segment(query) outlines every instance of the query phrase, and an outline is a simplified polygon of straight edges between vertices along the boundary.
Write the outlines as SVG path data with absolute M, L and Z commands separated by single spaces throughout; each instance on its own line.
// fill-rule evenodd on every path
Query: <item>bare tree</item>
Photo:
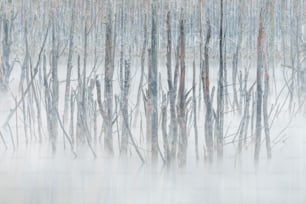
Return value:
M 144 29 L 143 44 L 141 55 L 141 76 L 138 89 L 137 98 L 137 106 L 136 104 L 137 108 L 138 108 L 140 100 L 140 97 L 142 89 L 144 76 L 145 59 L 147 44 L 147 15 L 145 15 L 144 25 Z
M 157 102 L 158 104 L 157 95 L 158 97 L 157 88 L 157 78 L 158 78 L 157 74 L 158 60 L 157 51 L 158 47 L 157 42 L 157 2 L 158 1 L 154 0 L 152 4 L 152 18 L 151 39 L 151 63 L 152 63 L 150 71 L 151 71 L 152 79 L 149 83 L 150 85 L 150 91 L 152 95 L 152 119 L 151 123 L 152 139 L 152 158 L 153 162 L 157 160 L 158 150 L 158 113 Z
M 196 85 L 195 78 L 196 74 L 195 67 L 195 60 L 193 63 L 193 79 L 192 90 L 193 96 L 192 94 L 193 108 L 193 118 L 194 128 L 195 144 L 195 149 L 196 159 L 199 160 L 199 156 L 198 143 L 198 135 L 197 118 L 197 108 L 196 91 Z
M 172 43 L 171 38 L 172 40 L 171 21 L 171 15 L 170 11 L 168 11 L 167 16 L 167 77 L 169 93 L 170 103 L 170 123 L 169 138 L 171 138 L 171 154 L 170 159 L 175 159 L 176 155 L 177 135 L 177 120 L 175 104 L 176 104 L 177 80 L 178 72 L 178 66 L 176 66 L 174 74 L 174 78 L 173 80 L 172 69 L 172 59 L 171 61 L 172 53 Z
M 243 7 L 241 0 L 239 0 L 238 20 L 238 21 L 239 29 L 237 37 L 237 44 L 235 52 L 233 58 L 233 60 L 232 65 L 233 63 L 232 72 L 232 78 L 233 88 L 234 98 L 233 102 L 234 106 L 234 110 L 236 107 L 240 113 L 241 109 L 240 111 L 240 105 L 242 104 L 238 104 L 237 84 L 237 75 L 239 59 L 239 55 L 241 46 L 242 38 L 243 26 L 242 21 L 243 13 L 242 15 Z
M 164 153 L 165 161 L 169 166 L 170 158 L 170 153 L 168 137 L 167 130 L 167 105 L 168 103 L 167 96 L 164 92 L 162 98 L 162 131 L 164 147 Z
M 186 120 L 186 106 L 185 85 L 185 39 L 184 22 L 183 13 L 181 14 L 180 25 L 180 76 L 180 80 L 178 94 L 178 121 L 180 129 L 179 145 L 179 149 L 178 156 L 180 161 L 180 165 L 183 166 L 186 164 L 187 144 Z
M 223 0 L 220 0 L 220 20 L 219 41 L 219 58 L 220 56 L 219 63 L 219 76 L 218 80 L 217 99 L 217 122 L 216 120 L 217 133 L 216 138 L 217 136 L 217 155 L 218 159 L 222 159 L 223 157 L 223 136 L 224 116 L 224 73 L 223 50 L 224 46 L 223 39 L 224 41 L 223 28 Z
M 130 63 L 129 59 L 125 61 L 125 63 L 124 74 L 123 91 L 121 103 L 121 108 L 124 120 L 123 121 L 122 127 L 121 149 L 122 150 L 120 150 L 122 154 L 127 154 L 129 137 L 128 131 L 129 127 L 129 120 L 125 120 L 129 118 L 128 109 L 128 99 L 130 84 Z
M 209 59 L 209 44 L 211 36 L 211 27 L 209 17 L 208 15 L 206 24 L 207 26 L 207 31 L 205 44 L 204 53 L 204 67 L 202 75 L 203 95 L 204 100 L 206 108 L 205 123 L 205 139 L 207 152 L 209 161 L 212 162 L 213 158 L 213 117 L 212 100 L 210 96 L 210 79 L 209 72 L 210 74 Z
M 67 66 L 66 80 L 65 95 L 64 108 L 63 121 L 64 127 L 66 127 L 68 120 L 68 118 L 69 102 L 71 98 L 70 95 L 71 89 L 70 91 L 71 81 L 72 66 L 73 68 L 72 61 L 73 53 L 74 41 L 74 37 L 75 11 L 75 3 L 73 3 L 72 7 L 71 22 L 70 26 L 69 43 L 68 55 Z
M 57 40 L 56 31 L 57 22 L 56 19 L 55 15 L 53 12 L 52 21 L 52 43 L 51 64 L 51 92 L 50 117 L 50 136 L 52 147 L 52 151 L 55 152 L 56 150 L 56 145 L 58 133 L 58 125 L 57 116 L 56 114 L 58 110 L 59 96 L 59 88 L 58 71 L 59 45 Z
M 113 55 L 113 50 L 114 48 L 112 44 L 113 44 L 113 13 L 112 8 L 113 6 L 110 0 L 108 0 L 108 18 L 106 26 L 105 49 L 105 70 L 104 89 L 104 93 L 106 101 L 106 121 L 104 121 L 106 125 L 106 133 L 104 139 L 104 144 L 107 152 L 111 154 L 113 154 L 113 140 L 112 135 L 113 131 L 112 128 L 113 106 L 113 81 L 114 67 L 112 61 L 114 56 Z
M 6 90 L 8 89 L 10 77 L 13 67 L 10 62 L 11 49 L 12 41 L 12 31 L 14 20 L 16 16 L 11 8 L 10 10 L 9 10 L 3 14 L 2 18 L 3 24 L 3 29 L 2 50 L 2 55 L 0 59 L 0 89 L 2 90 Z M 10 8 L 11 6 L 11 2 L 9 2 Z
M 270 132 L 270 128 L 268 110 L 268 106 L 269 88 L 269 76 L 268 69 L 269 68 L 265 67 L 264 81 L 264 85 L 263 102 L 263 110 L 264 126 L 266 143 L 266 147 L 268 159 L 271 159 L 272 154 L 271 151 L 271 147 Z
M 254 158 L 255 162 L 258 162 L 259 160 L 260 149 L 261 143 L 262 121 L 262 104 L 263 88 L 262 84 L 263 68 L 264 67 L 263 60 L 264 56 L 263 52 L 264 46 L 264 37 L 265 33 L 264 32 L 262 10 L 261 12 L 259 22 L 258 40 L 257 43 L 257 92 L 256 113 L 256 134 L 255 147 L 255 151 Z

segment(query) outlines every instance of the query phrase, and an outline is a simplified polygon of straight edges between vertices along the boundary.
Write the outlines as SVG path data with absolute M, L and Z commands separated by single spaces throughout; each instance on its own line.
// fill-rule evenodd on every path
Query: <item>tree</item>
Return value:
M 113 10 L 112 12 L 113 5 L 110 0 L 108 0 L 108 16 L 105 35 L 106 35 L 105 40 L 105 66 L 104 91 L 106 107 L 106 117 L 104 122 L 106 127 L 104 141 L 105 148 L 108 153 L 113 154 L 113 140 L 112 136 L 113 132 L 112 128 L 113 110 L 113 83 L 114 65 L 112 62 L 114 56 L 113 55 L 113 48 L 114 50 L 113 43 Z
M 209 72 L 210 74 L 209 61 L 209 44 L 211 36 L 211 27 L 209 17 L 208 15 L 206 24 L 207 26 L 207 31 L 204 52 L 204 67 L 202 75 L 203 95 L 204 100 L 206 108 L 205 123 L 205 140 L 208 157 L 208 161 L 212 162 L 213 158 L 213 131 L 212 133 L 213 127 L 213 115 L 212 104 L 210 96 L 210 79 Z
M 220 20 L 219 41 L 219 76 L 218 80 L 217 99 L 217 120 L 216 124 L 217 132 L 216 138 L 217 136 L 217 155 L 218 159 L 222 159 L 223 157 L 223 136 L 224 116 L 224 75 L 223 48 L 224 44 L 223 39 L 223 0 L 220 0 Z
M 185 37 L 184 22 L 183 13 L 181 14 L 180 25 L 180 76 L 180 80 L 178 94 L 178 121 L 180 129 L 179 146 L 179 150 L 178 155 L 180 162 L 181 167 L 186 165 L 187 143 L 186 121 L 186 105 L 185 84 Z
M 152 95 L 151 99 L 152 101 L 151 105 L 152 103 L 151 129 L 152 133 L 151 137 L 152 141 L 152 158 L 153 162 L 157 160 L 158 150 L 158 120 L 157 95 L 158 97 L 157 88 L 157 73 L 158 73 L 157 69 L 158 65 L 157 46 L 157 1 L 155 0 L 152 3 L 152 18 L 151 39 L 151 65 L 150 69 L 151 75 L 152 77 L 150 82 L 149 80 L 150 88 L 150 92 Z
M 59 90 L 58 69 L 59 48 L 59 46 L 58 41 L 57 43 L 56 28 L 56 18 L 54 13 L 53 12 L 52 19 L 52 43 L 51 64 L 51 88 L 52 92 L 50 93 L 51 97 L 50 112 L 50 136 L 52 147 L 52 151 L 55 152 L 56 150 L 56 145 L 58 133 L 58 124 L 57 117 L 59 98 Z
M 256 110 L 256 134 L 255 147 L 255 151 L 254 158 L 255 162 L 258 162 L 259 160 L 260 149 L 261 143 L 262 122 L 262 104 L 263 90 L 262 81 L 263 73 L 264 61 L 263 63 L 264 56 L 263 52 L 264 46 L 264 37 L 265 37 L 263 21 L 263 17 L 262 10 L 259 19 L 259 27 L 257 43 L 257 78 L 256 76 L 257 82 L 257 100 L 256 105 L 257 103 Z
M 12 31 L 14 20 L 16 16 L 11 8 L 10 10 L 3 14 L 2 19 L 3 25 L 3 29 L 2 50 L 2 55 L 0 59 L 0 90 L 6 90 L 8 89 L 10 77 L 13 67 L 10 62 L 11 46 L 13 41 L 12 40 Z M 9 6 L 11 7 L 11 2 L 8 2 Z M 8 14 L 10 11 L 10 15 Z

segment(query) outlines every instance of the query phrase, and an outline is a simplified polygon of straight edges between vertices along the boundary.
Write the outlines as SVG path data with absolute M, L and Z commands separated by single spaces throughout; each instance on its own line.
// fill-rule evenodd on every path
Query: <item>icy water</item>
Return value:
M 287 203 L 304 204 L 306 200 L 306 165 L 305 158 L 300 155 L 304 153 L 303 142 L 298 144 L 296 138 L 274 152 L 277 156 L 268 163 L 263 152 L 260 164 L 256 169 L 250 158 L 244 158 L 242 163 L 232 157 L 225 157 L 222 164 L 207 165 L 202 160 L 197 164 L 191 160 L 185 169 L 168 169 L 160 164 L 153 168 L 149 164 L 141 165 L 135 156 L 125 161 L 103 157 L 102 152 L 97 159 L 93 159 L 89 153 L 85 153 L 79 150 L 80 156 L 74 160 L 68 149 L 58 152 L 54 157 L 49 153 L 50 149 L 46 146 L 40 145 L 28 147 L 23 150 L 14 150 L 1 151 L 0 176 L 0 204 L 20 203 L 35 204 L 91 204 L 106 203 L 117 204 L 170 203 L 186 204 L 193 203 L 222 203 L 239 204 L 252 203 L 260 204 Z M 288 149 L 291 145 L 296 149 Z

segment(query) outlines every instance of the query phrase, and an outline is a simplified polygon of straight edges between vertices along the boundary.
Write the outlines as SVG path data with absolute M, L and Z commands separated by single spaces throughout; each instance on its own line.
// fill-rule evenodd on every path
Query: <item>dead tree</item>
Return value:
M 137 100 L 137 110 L 139 106 L 141 92 L 142 90 L 144 74 L 145 60 L 146 51 L 147 43 L 147 39 L 148 41 L 147 36 L 147 17 L 145 14 L 144 27 L 144 34 L 143 45 L 141 55 L 141 73 L 139 85 L 138 89 Z
M 211 163 L 212 162 L 213 158 L 213 117 L 212 100 L 210 96 L 210 80 L 209 75 L 210 71 L 209 62 L 209 44 L 211 36 L 211 27 L 210 23 L 209 16 L 207 16 L 207 24 L 206 22 L 207 27 L 207 31 L 205 44 L 204 53 L 204 64 L 202 76 L 203 96 L 206 108 L 205 123 L 205 140 L 207 152 L 208 159 Z
M 81 104 L 83 103 L 82 99 L 83 94 L 82 93 L 83 89 L 82 88 L 83 84 L 81 74 L 80 55 L 78 55 L 77 62 L 77 80 L 78 82 L 76 92 L 76 105 L 77 109 L 76 128 L 76 144 L 79 144 L 83 142 L 85 131 L 84 133 L 83 118 L 82 120 L 83 114 L 83 107 L 85 107 Z
M 200 41 L 199 45 L 200 63 L 200 69 L 199 80 L 199 84 L 198 89 L 199 87 L 198 93 L 199 91 L 198 102 L 198 113 L 199 111 L 198 115 L 200 115 L 201 111 L 199 110 L 201 110 L 202 100 L 201 102 L 202 96 L 201 98 L 202 94 L 203 85 L 202 87 L 203 80 L 202 79 L 204 70 L 203 72 L 203 68 L 204 66 L 203 53 L 203 21 L 202 23 L 203 19 L 202 12 L 203 5 L 202 1 L 199 1 L 198 9 L 199 17 L 199 23 Z
M 153 162 L 157 160 L 158 150 L 158 111 L 157 102 L 158 104 L 157 97 L 158 96 L 157 89 L 157 82 L 158 78 L 157 71 L 158 66 L 157 45 L 157 2 L 158 1 L 154 0 L 152 4 L 152 18 L 151 39 L 151 67 L 150 71 L 151 71 L 152 79 L 149 83 L 150 89 L 152 103 L 152 116 L 151 120 L 152 142 L 152 160 Z
M 186 164 L 187 143 L 186 119 L 186 106 L 185 85 L 185 37 L 184 24 L 183 13 L 180 20 L 180 73 L 180 80 L 178 94 L 178 123 L 180 128 L 179 141 L 179 146 L 178 157 L 180 161 L 180 165 L 183 166 Z
M 172 54 L 172 43 L 171 38 L 172 40 L 171 23 L 171 15 L 170 11 L 168 11 L 167 16 L 167 77 L 169 93 L 170 103 L 170 123 L 169 138 L 171 138 L 171 148 L 170 159 L 174 159 L 176 155 L 176 147 L 177 141 L 176 143 L 177 133 L 177 118 L 175 105 L 176 103 L 177 81 L 178 71 L 178 67 L 177 65 L 174 73 L 175 77 L 173 82 L 172 69 L 172 62 L 171 58 Z
M 196 74 L 195 67 L 195 60 L 193 63 L 193 77 L 192 90 L 192 94 L 193 110 L 193 120 L 194 128 L 195 144 L 195 149 L 196 159 L 199 160 L 198 142 L 198 135 L 197 118 L 197 109 L 196 92 L 196 87 L 195 78 Z
M 238 153 L 241 154 L 242 150 L 243 142 L 244 144 L 246 143 L 246 139 L 248 131 L 248 125 L 250 116 L 249 113 L 249 109 L 251 97 L 252 90 L 255 83 L 254 83 L 249 90 L 248 89 L 247 91 L 245 87 L 245 103 L 244 109 L 243 116 L 241 120 L 241 124 L 239 132 L 238 150 Z
M 257 88 L 256 117 L 256 131 L 255 150 L 254 159 L 256 163 L 259 161 L 260 148 L 261 144 L 262 120 L 262 106 L 263 88 L 262 84 L 263 70 L 264 62 L 263 64 L 264 56 L 264 38 L 265 36 L 263 24 L 262 10 L 260 15 L 259 22 L 259 28 L 257 44 Z
M 216 123 L 217 131 L 216 138 L 217 136 L 217 155 L 218 159 L 222 159 L 223 157 L 223 136 L 224 116 L 224 76 L 223 47 L 224 45 L 223 40 L 223 0 L 220 0 L 220 8 L 221 6 L 220 15 L 220 20 L 219 41 L 219 76 L 218 80 L 217 99 L 217 119 Z
M 72 61 L 73 54 L 74 38 L 74 33 L 75 15 L 75 11 L 74 13 L 75 7 L 75 3 L 73 3 L 71 18 L 70 30 L 69 39 L 68 57 L 67 64 L 66 82 L 65 93 L 64 109 L 63 122 L 65 128 L 66 128 L 68 121 L 69 102 L 70 98 L 71 100 L 70 93 L 71 80 L 72 66 L 73 68 Z
M 150 82 L 152 81 L 152 77 L 151 66 L 152 66 L 151 59 L 152 58 L 151 53 L 151 49 L 149 49 L 148 52 L 148 86 L 145 93 L 143 95 L 144 108 L 145 112 L 146 120 L 146 143 L 148 151 L 151 151 L 152 145 L 151 146 L 152 136 L 152 99 L 152 95 L 150 87 Z
M 272 154 L 271 152 L 271 148 L 270 131 L 269 116 L 268 109 L 268 105 L 269 87 L 269 74 L 267 66 L 265 66 L 264 81 L 264 85 L 263 102 L 263 110 L 264 128 L 265 133 L 266 145 L 267 155 L 268 159 L 271 159 Z
M 165 161 L 168 165 L 170 161 L 170 154 L 169 143 L 167 131 L 167 103 L 168 105 L 167 95 L 163 93 L 162 100 L 162 133 L 163 137 L 164 153 Z
M 83 53 L 84 51 L 83 62 L 83 70 L 82 77 L 81 79 L 80 56 L 78 59 L 78 93 L 77 104 L 78 108 L 77 129 L 77 140 L 80 143 L 88 142 L 87 143 L 93 153 L 94 157 L 96 157 L 96 155 L 91 145 L 92 140 L 91 139 L 90 130 L 88 124 L 88 122 L 90 106 L 88 102 L 89 99 L 88 94 L 89 96 L 91 90 L 90 86 L 88 89 L 88 81 L 86 77 L 87 75 L 87 58 L 88 36 L 89 32 L 88 27 L 88 22 L 86 18 L 85 20 L 84 33 L 84 46 Z M 91 84 L 92 88 L 93 84 Z
M 241 0 L 239 2 L 238 21 L 238 23 L 239 29 L 237 37 L 237 43 L 235 52 L 233 57 L 232 66 L 232 77 L 234 100 L 233 99 L 234 109 L 236 109 L 237 108 L 239 112 L 241 112 L 241 108 L 240 108 L 242 104 L 238 104 L 237 84 L 237 75 L 239 59 L 239 55 L 241 46 L 242 38 L 242 33 L 243 29 L 242 25 L 242 5 Z
M 75 91 L 73 90 L 71 90 L 70 103 L 70 123 L 69 132 L 71 139 L 72 146 L 75 147 L 75 143 L 74 126 L 74 117 L 75 101 Z
M 104 141 L 105 148 L 108 153 L 113 154 L 113 145 L 112 128 L 113 106 L 113 83 L 114 65 L 112 61 L 113 61 L 113 48 L 114 50 L 113 43 L 113 15 L 112 6 L 113 6 L 110 0 L 108 2 L 108 7 L 109 9 L 108 14 L 108 18 L 106 26 L 105 49 L 105 69 L 104 88 L 104 92 L 106 108 L 106 117 L 104 122 L 106 127 Z
M 129 122 L 128 117 L 129 119 L 128 108 L 128 99 L 130 84 L 130 59 L 126 60 L 125 59 L 124 76 L 123 88 L 122 93 L 123 91 L 122 97 L 123 97 L 121 101 L 121 111 L 124 119 L 123 121 L 122 128 L 121 148 L 120 150 L 121 154 L 125 155 L 127 154 L 129 137 L 128 131 L 129 127 Z
M 12 32 L 13 24 L 15 17 L 13 12 L 12 10 L 10 16 L 6 13 L 2 16 L 3 26 L 3 30 L 2 49 L 2 55 L 0 59 L 0 90 L 6 90 L 8 89 L 11 72 L 13 67 L 12 67 L 10 63 L 10 59 L 12 40 Z
M 58 133 L 58 124 L 57 115 L 59 99 L 59 90 L 58 69 L 58 64 L 59 52 L 58 47 L 59 45 L 56 39 L 57 39 L 56 32 L 56 17 L 54 13 L 53 12 L 52 25 L 52 42 L 51 63 L 51 94 L 50 115 L 50 125 L 49 134 L 51 141 L 53 154 L 56 150 L 56 145 Z

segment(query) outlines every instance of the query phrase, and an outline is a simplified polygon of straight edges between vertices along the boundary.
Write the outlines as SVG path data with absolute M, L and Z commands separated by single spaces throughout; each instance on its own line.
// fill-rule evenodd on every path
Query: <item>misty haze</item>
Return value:
M 195 204 L 200 203 L 225 204 L 306 204 L 306 0 L 72 0 L 0 0 L 0 204 L 168 204 Z

